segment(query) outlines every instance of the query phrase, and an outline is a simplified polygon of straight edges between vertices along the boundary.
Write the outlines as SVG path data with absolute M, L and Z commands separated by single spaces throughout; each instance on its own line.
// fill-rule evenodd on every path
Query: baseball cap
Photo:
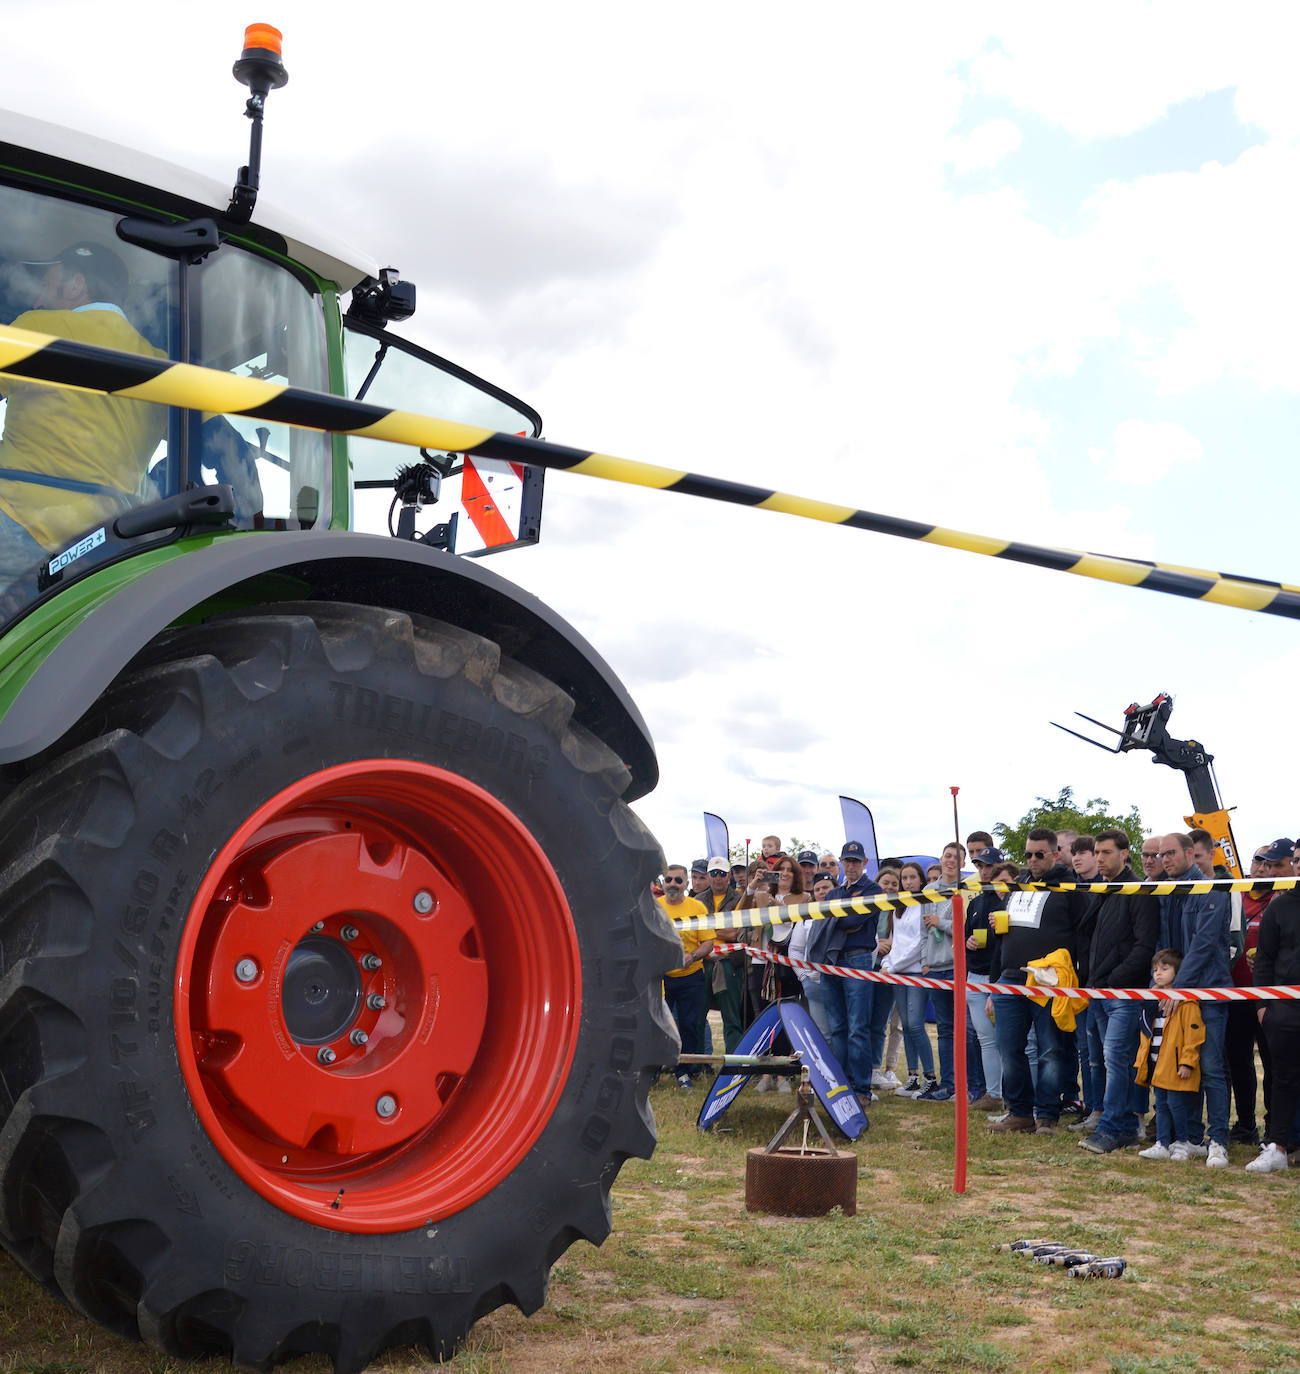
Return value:
M 865 849 L 861 842 L 849 840 L 845 843 L 840 852 L 840 859 L 855 858 L 866 861 Z
M 1293 841 L 1284 836 L 1273 841 L 1258 857 L 1264 861 L 1273 862 L 1290 861 L 1294 847 Z
M 797 854 L 797 862 L 802 865 L 809 864 L 816 866 L 818 857 L 814 851 L 804 849 Z
M 1006 862 L 1006 855 L 1002 850 L 996 847 L 986 847 L 973 856 L 973 862 L 981 864 L 1000 864 Z
M 709 861 L 704 858 L 699 858 L 692 861 L 691 866 L 691 872 L 706 873 L 709 866 Z
M 104 245 L 91 241 L 80 241 L 65 248 L 55 257 L 49 260 L 23 262 L 24 267 L 36 270 L 45 270 L 57 264 L 72 272 L 83 273 L 93 285 L 92 295 L 106 293 L 119 297 L 125 295 L 129 280 L 127 270 L 120 257 Z
M 707 864 L 707 870 L 710 874 L 715 871 L 720 871 L 730 874 L 730 862 L 726 857 L 720 856 L 715 856 L 708 859 Z

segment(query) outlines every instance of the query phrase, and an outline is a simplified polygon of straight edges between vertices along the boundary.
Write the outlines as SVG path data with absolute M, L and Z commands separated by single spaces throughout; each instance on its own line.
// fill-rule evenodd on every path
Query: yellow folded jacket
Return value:
M 1060 948 L 1040 959 L 1030 961 L 1025 967 L 1028 986 L 1049 986 L 1055 988 L 1077 988 L 1079 984 L 1071 956 L 1066 949 Z M 1051 1014 L 1058 1027 L 1064 1032 L 1074 1031 L 1076 1024 L 1076 1016 L 1087 1007 L 1089 999 L 1058 996 L 1052 996 Z M 1031 999 L 1045 1006 L 1048 1000 L 1047 996 L 1036 996 Z M 1035 978 L 1035 970 L 1050 970 L 1042 979 Z

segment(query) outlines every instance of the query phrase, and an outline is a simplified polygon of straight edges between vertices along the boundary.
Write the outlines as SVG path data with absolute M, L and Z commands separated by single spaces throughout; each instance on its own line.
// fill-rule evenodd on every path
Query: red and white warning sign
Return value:
M 542 471 L 517 463 L 471 456 L 466 454 L 460 476 L 459 505 L 463 514 L 458 524 L 456 552 L 470 556 L 481 555 L 522 543 L 536 542 L 540 528 Z

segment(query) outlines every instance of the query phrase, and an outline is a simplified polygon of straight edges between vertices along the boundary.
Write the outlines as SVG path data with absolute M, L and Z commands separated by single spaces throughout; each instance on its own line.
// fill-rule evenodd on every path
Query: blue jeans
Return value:
M 1156 1134 L 1158 1142 L 1167 1146 L 1176 1142 L 1201 1143 L 1200 1105 L 1199 1093 L 1173 1091 L 1155 1087 L 1156 1114 Z
M 1105 1066 L 1105 1093 L 1097 1131 L 1118 1140 L 1131 1139 L 1136 1135 L 1140 1113 L 1134 1066 L 1140 1034 L 1142 1003 L 1131 1001 L 1099 1001 L 1091 1003 L 1091 1025 L 1101 1043 Z M 1144 1110 L 1145 1090 L 1141 1090 Z
M 826 1016 L 829 1024 L 831 1049 L 844 1071 L 850 1087 L 857 1093 L 870 1094 L 872 1072 L 871 1017 L 875 985 L 868 981 L 823 974 Z M 848 950 L 833 956 L 826 962 L 843 967 L 870 971 L 874 962 L 873 950 Z
M 1201 1092 L 1204 1098 L 1209 1138 L 1214 1143 L 1227 1147 L 1230 1104 L 1230 1094 L 1225 1053 L 1225 1046 L 1228 1008 L 1224 1003 L 1202 1003 L 1200 1009 L 1205 1029 L 1205 1039 L 1200 1050 Z M 1199 1139 L 1199 1106 L 1197 1112 L 1197 1134 Z
M 908 1064 L 912 1072 L 933 1076 L 934 1070 L 933 1052 L 926 1027 L 925 1014 L 927 989 L 897 985 L 893 989 L 901 1023 Z
M 692 973 L 677 977 L 665 977 L 664 982 L 665 1001 L 679 1031 L 682 1053 L 702 1054 L 700 1031 L 707 1004 L 709 974 L 701 968 Z M 694 1076 L 702 1073 L 702 1065 L 678 1065 L 678 1072 L 686 1072 Z
M 894 1008 L 893 988 L 886 984 L 876 983 L 871 985 L 873 989 L 873 998 L 870 1024 L 872 1067 L 883 1065 L 888 1024 Z
M 1104 1069 L 1100 1061 L 1094 1066 L 1089 1032 L 1093 1002 L 1089 1002 L 1082 1012 L 1076 1013 L 1075 1038 L 1079 1061 L 1081 1098 L 1089 1112 L 1101 1109 L 1104 1095 Z
M 1067 1039 L 1053 1020 L 1049 1008 L 1022 996 L 1002 994 L 994 998 L 997 1041 L 1002 1063 L 1003 1098 L 1010 1115 L 1021 1117 L 1037 1116 L 1041 1121 L 1056 1123 L 1060 1118 L 1062 1092 L 1066 1081 L 1068 1053 Z M 1037 1041 L 1037 1074 L 1032 1078 L 1025 1046 L 1032 1029 Z
M 953 989 L 941 990 L 931 990 L 930 997 L 935 1011 L 940 1073 L 939 1088 L 955 1094 L 954 1069 L 954 1047 L 953 1040 L 955 1017 Z M 953 969 L 930 969 L 930 976 L 949 980 L 953 975 Z
M 968 973 L 967 1005 L 969 1026 L 968 1035 L 968 1052 L 973 1035 L 976 1043 L 975 1060 L 978 1066 L 976 1072 L 968 1072 L 968 1082 L 973 1089 L 977 1081 L 991 1097 L 1002 1098 L 1002 1066 L 997 1046 L 996 1031 L 986 1012 L 987 993 L 976 984 L 988 982 L 988 974 Z

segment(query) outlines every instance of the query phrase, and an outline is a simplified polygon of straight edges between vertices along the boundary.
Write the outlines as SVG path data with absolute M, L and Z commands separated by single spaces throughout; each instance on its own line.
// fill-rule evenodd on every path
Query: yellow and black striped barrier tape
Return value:
M 1089 883 L 995 882 L 964 881 L 959 887 L 929 887 L 919 893 L 877 894 L 826 901 L 717 912 L 705 916 L 668 918 L 676 930 L 752 929 L 890 911 L 950 900 L 954 896 L 970 897 L 987 890 L 1002 893 L 1029 891 L 1167 896 L 1176 893 L 1245 892 L 1288 891 L 1300 885 L 1300 877 L 1281 878 L 1205 879 L 1187 882 L 1165 881 L 1093 882 Z
M 1091 578 L 1273 615 L 1300 619 L 1300 587 L 1244 576 L 1030 544 L 962 531 L 833 503 L 472 426 L 193 365 L 154 359 L 10 327 L 0 325 L 0 373 L 31 381 L 224 414 L 238 414 L 279 423 L 512 462 L 731 503 L 933 544 Z

